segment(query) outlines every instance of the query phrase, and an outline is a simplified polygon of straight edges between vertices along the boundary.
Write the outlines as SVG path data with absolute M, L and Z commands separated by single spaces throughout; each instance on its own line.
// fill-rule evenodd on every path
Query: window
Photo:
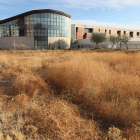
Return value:
M 117 31 L 117 35 L 120 36 L 121 35 L 121 31 Z
M 85 33 L 92 33 L 93 31 L 93 29 L 91 28 L 85 28 Z M 66 30 L 66 29 L 65 28 L 65 30 Z
M 129 35 L 131 37 L 133 37 L 133 32 L 130 32 Z

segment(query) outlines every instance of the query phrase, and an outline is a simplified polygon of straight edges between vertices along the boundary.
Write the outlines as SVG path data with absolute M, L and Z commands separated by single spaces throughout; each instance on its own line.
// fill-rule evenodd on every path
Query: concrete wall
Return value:
M 74 23 L 72 26 L 71 24 L 71 33 L 76 40 L 76 28 Z
M 14 39 L 15 41 L 15 49 L 17 50 L 21 50 L 34 49 L 32 50 L 36 49 L 34 47 L 34 37 L 0 37 L 0 49 L 14 49 Z M 48 42 L 51 43 L 54 47 L 55 42 L 57 46 L 55 47 L 58 47 L 58 43 L 61 43 L 62 48 L 67 48 L 65 47 L 69 48 L 70 46 L 70 37 L 48 37 Z
M 14 39 L 15 41 L 15 48 L 16 50 L 23 49 L 34 49 L 34 37 L 0 37 L 0 49 L 14 49 Z

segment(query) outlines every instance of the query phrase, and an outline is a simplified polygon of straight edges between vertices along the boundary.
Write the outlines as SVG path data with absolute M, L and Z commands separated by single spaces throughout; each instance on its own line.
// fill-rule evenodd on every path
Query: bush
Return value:
M 58 49 L 62 49 L 61 43 L 58 44 Z
M 49 43 L 49 51 L 51 48 L 51 43 Z

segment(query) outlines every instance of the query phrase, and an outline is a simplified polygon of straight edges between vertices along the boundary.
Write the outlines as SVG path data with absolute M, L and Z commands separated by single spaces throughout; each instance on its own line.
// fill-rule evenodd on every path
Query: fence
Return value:
M 70 48 L 73 49 L 93 49 L 97 48 L 96 44 L 80 44 L 78 45 L 71 45 Z M 129 42 L 127 43 L 128 49 L 133 50 L 140 50 L 140 42 L 136 42 L 132 41 L 134 42 Z M 108 49 L 112 48 L 112 44 L 110 43 L 102 43 L 98 44 L 98 47 L 101 48 Z M 123 43 L 118 43 L 114 45 L 113 48 L 114 49 L 118 49 L 119 48 L 123 49 L 127 49 L 125 44 Z

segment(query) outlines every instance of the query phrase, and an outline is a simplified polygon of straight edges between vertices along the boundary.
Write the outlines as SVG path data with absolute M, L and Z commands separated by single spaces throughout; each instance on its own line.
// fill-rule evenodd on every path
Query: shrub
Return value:
M 51 48 L 51 43 L 49 43 L 49 51 Z
M 58 44 L 58 49 L 62 49 L 61 43 Z

